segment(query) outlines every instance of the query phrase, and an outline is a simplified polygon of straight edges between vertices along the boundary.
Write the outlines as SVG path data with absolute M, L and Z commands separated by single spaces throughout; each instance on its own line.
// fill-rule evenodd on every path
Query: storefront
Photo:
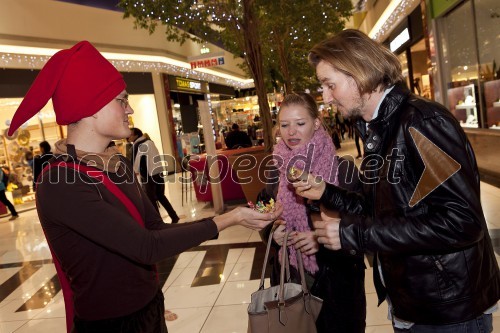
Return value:
M 464 0 L 446 1 L 434 0 L 429 2 L 429 9 L 435 22 L 437 58 L 441 84 L 435 89 L 444 97 L 443 101 L 464 127 L 500 129 L 500 3 L 496 0 Z
M 261 122 L 260 117 L 260 111 L 258 102 L 258 98 L 256 95 L 224 100 L 220 100 L 220 102 L 213 103 L 221 126 L 229 130 L 233 124 L 238 124 L 241 131 L 245 131 L 249 134 L 252 140 L 258 141 L 263 139 Z M 274 119 L 280 104 L 283 99 L 283 95 L 280 93 L 269 93 L 267 96 L 272 118 Z
M 199 121 L 198 105 L 197 100 L 205 100 L 205 96 L 208 92 L 208 83 L 202 81 L 174 76 L 164 74 L 163 78 L 165 90 L 165 95 L 168 96 L 167 108 L 171 117 L 169 120 L 174 130 L 172 134 L 172 140 L 175 144 L 176 161 L 188 154 L 199 153 L 203 150 L 203 131 Z
M 257 96 L 250 96 L 235 98 L 236 90 L 232 87 L 191 79 L 183 78 L 174 76 L 164 75 L 165 93 L 169 96 L 173 128 L 175 128 L 175 137 L 172 141 L 177 142 L 177 151 L 179 158 L 185 155 L 202 153 L 204 145 L 203 132 L 200 120 L 197 101 L 206 99 L 209 93 L 212 112 L 212 129 L 218 149 L 223 147 L 223 134 L 231 130 L 232 124 L 238 124 L 241 130 L 247 132 L 256 144 L 263 138 L 260 119 L 258 100 Z M 267 100 L 274 115 L 283 97 L 280 93 L 270 93 Z
M 389 49 L 397 55 L 401 62 L 403 74 L 406 80 L 407 86 L 416 94 L 429 99 L 433 99 L 433 89 L 429 65 L 427 44 L 425 38 L 421 7 L 417 6 L 390 34 L 384 43 Z

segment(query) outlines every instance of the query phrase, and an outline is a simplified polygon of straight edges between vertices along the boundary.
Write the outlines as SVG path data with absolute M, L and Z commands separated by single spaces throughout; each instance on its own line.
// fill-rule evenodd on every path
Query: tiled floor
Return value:
M 264 248 L 257 233 L 241 227 L 233 227 L 222 232 L 218 239 L 208 241 L 197 247 L 159 264 L 160 279 L 166 299 L 166 308 L 176 314 L 178 319 L 166 322 L 171 333 L 212 333 L 247 332 L 247 308 L 251 293 L 257 289 Z M 4 218 L 0 219 L 0 332 L 33 333 L 65 333 L 64 307 L 54 267 L 35 210 L 21 212 L 21 218 L 12 222 Z M 372 280 L 372 268 L 368 268 L 366 274 L 366 288 L 368 304 L 366 332 L 375 333 L 393 332 L 387 317 L 387 307 L 385 303 L 381 307 L 376 307 L 376 296 Z M 482 197 L 484 209 L 497 254 L 500 254 L 500 189 L 483 183 L 482 188 Z M 179 183 L 170 183 L 167 188 L 167 194 L 181 218 L 181 222 L 215 215 L 209 204 L 196 202 L 194 193 L 192 201 L 181 203 Z M 343 154 L 352 154 L 353 142 L 347 142 L 339 152 Z M 496 331 L 500 333 L 500 312 L 495 314 Z M 167 214 L 162 210 L 165 221 L 169 220 Z

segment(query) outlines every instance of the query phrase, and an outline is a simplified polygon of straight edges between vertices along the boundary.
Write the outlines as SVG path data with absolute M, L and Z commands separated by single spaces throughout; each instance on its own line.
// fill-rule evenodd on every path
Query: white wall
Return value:
M 161 142 L 162 142 L 161 137 L 160 129 L 158 121 L 158 117 L 154 95 L 150 94 L 145 95 L 129 95 L 129 102 L 134 111 L 132 115 L 134 126 L 142 130 L 143 133 L 147 133 L 158 148 L 160 154 L 164 153 Z

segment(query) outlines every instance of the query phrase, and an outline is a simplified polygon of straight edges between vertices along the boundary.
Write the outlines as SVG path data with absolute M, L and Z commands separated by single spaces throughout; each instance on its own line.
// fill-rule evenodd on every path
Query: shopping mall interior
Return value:
M 261 160 L 265 154 L 265 128 L 253 79 L 243 68 L 244 58 L 235 56 L 214 41 L 180 43 L 166 40 L 162 30 L 150 34 L 144 29 L 134 29 L 133 20 L 124 18 L 117 0 L 0 0 L 0 166 L 9 172 L 9 184 L 4 192 L 19 213 L 19 218 L 12 220 L 8 209 L 0 203 L 0 332 L 66 332 L 64 300 L 52 257 L 37 214 L 31 157 L 40 154 L 39 142 L 54 143 L 67 137 L 67 127 L 57 124 L 52 101 L 11 136 L 6 134 L 11 120 L 33 81 L 49 58 L 60 49 L 67 48 L 81 40 L 89 40 L 120 72 L 127 83 L 128 98 L 135 111 L 129 118 L 129 123 L 147 133 L 162 156 L 168 156 L 163 165 L 168 179 L 165 193 L 183 223 L 211 217 L 253 201 L 262 188 L 254 183 L 241 185 L 234 177 L 225 177 L 218 188 L 209 186 L 206 154 L 215 153 L 224 157 L 219 165 L 221 173 L 242 177 L 237 168 L 238 156 L 246 152 Z M 406 84 L 413 93 L 445 105 L 461 125 L 475 151 L 481 179 L 481 201 L 497 260 L 500 255 L 500 161 L 496 147 L 500 146 L 500 70 L 496 61 L 500 56 L 500 3 L 496 0 L 352 0 L 352 13 L 344 27 L 359 29 L 394 52 L 400 61 Z M 158 274 L 165 300 L 167 326 L 170 333 L 247 332 L 248 317 L 247 310 L 252 292 L 257 291 L 266 248 L 258 232 L 237 226 L 224 230 L 215 238 L 158 263 Z M 366 332 L 377 333 L 393 332 L 386 301 L 379 306 L 373 280 L 373 258 L 367 254 L 365 287 L 367 302 Z M 253 146 L 238 151 L 227 149 L 224 139 L 233 123 L 249 135 Z M 267 97 L 271 119 L 275 118 L 285 94 L 283 87 L 268 88 Z M 317 84 L 306 91 L 313 95 L 326 121 L 333 121 L 335 114 L 330 105 L 325 105 Z M 357 165 L 361 163 L 352 137 L 347 136 L 340 143 L 339 155 L 351 156 Z M 127 154 L 127 142 L 125 138 L 114 142 L 121 153 Z M 500 333 L 500 310 L 493 313 L 494 326 Z M 172 222 L 166 211 L 159 207 L 164 223 Z

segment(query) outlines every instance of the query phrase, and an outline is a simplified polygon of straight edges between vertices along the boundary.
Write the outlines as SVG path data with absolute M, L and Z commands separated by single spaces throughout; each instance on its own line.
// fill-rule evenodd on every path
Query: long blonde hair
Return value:
M 316 67 L 321 61 L 325 61 L 336 69 L 353 78 L 357 85 L 360 95 L 369 94 L 379 89 L 383 90 L 400 82 L 404 82 L 400 61 L 391 51 L 379 43 L 373 40 L 359 30 L 347 29 L 338 34 L 315 45 L 311 50 L 308 57 L 309 62 L 312 66 Z

